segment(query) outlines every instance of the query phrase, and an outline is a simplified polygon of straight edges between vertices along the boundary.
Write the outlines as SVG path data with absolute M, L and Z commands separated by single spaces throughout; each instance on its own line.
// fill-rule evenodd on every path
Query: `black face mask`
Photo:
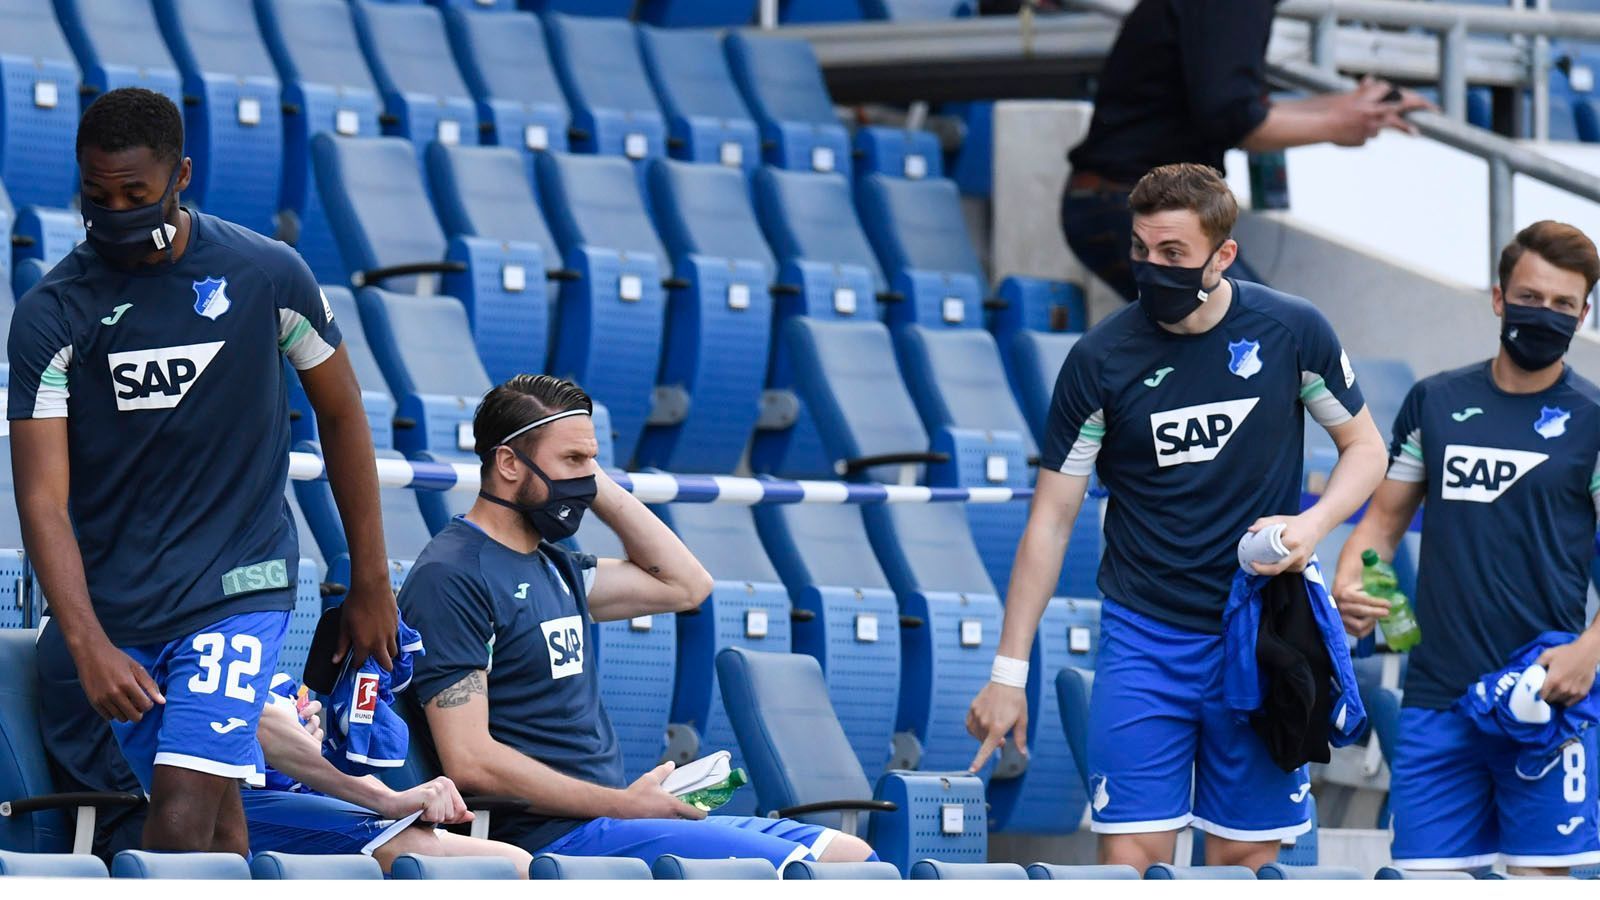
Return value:
M 1526 371 L 1540 371 L 1559 361 L 1567 351 L 1578 325 L 1578 318 L 1545 307 L 1525 306 L 1505 302 L 1501 334 L 1501 343 L 1514 364 Z
M 1139 289 L 1138 301 L 1148 316 L 1160 323 L 1176 324 L 1197 310 L 1217 285 L 1207 288 L 1203 285 L 1206 269 L 1217 251 L 1215 248 L 1200 267 L 1188 267 L 1157 265 L 1146 261 L 1133 261 L 1132 273 Z
M 162 194 L 154 203 L 125 210 L 111 210 L 82 197 L 80 203 L 86 231 L 86 240 L 101 257 L 118 267 L 131 268 L 139 264 L 153 252 L 164 249 L 170 262 L 173 251 L 171 243 L 177 229 L 166 221 L 166 206 L 172 195 L 182 163 L 181 155 Z
M 478 495 L 492 503 L 520 512 L 529 524 L 545 541 L 558 541 L 571 536 L 577 532 L 584 514 L 589 508 L 597 494 L 596 479 L 594 475 L 565 479 L 551 479 L 530 459 L 514 448 L 508 448 L 546 486 L 547 498 L 541 506 L 530 506 L 505 500 L 482 491 Z

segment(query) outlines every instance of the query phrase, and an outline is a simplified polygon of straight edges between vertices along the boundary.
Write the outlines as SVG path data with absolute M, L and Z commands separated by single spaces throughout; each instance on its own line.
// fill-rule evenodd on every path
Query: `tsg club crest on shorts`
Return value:
M 197 298 L 194 307 L 195 311 L 200 315 L 214 321 L 227 312 L 231 306 L 231 302 L 226 293 L 228 279 L 208 277 L 201 281 L 194 282 L 192 286 Z
M 1541 407 L 1541 413 L 1539 419 L 1535 422 L 1533 427 L 1537 434 L 1546 439 L 1551 439 L 1565 434 L 1570 412 L 1561 408 Z
M 1230 355 L 1228 366 L 1230 372 L 1244 379 L 1248 379 L 1262 369 L 1262 362 L 1260 356 L 1260 342 L 1247 339 L 1227 344 Z

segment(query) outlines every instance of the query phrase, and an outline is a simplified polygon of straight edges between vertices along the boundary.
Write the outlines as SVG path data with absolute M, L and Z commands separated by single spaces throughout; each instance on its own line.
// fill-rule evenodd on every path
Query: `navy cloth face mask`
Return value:
M 171 244 L 177 228 L 167 222 L 164 213 L 165 206 L 172 194 L 182 163 L 181 153 L 162 195 L 152 204 L 124 210 L 112 210 L 94 203 L 85 197 L 79 198 L 86 231 L 86 240 L 101 257 L 118 267 L 131 268 L 139 264 L 152 252 L 164 249 L 170 262 L 173 250 Z
M 1198 267 L 1188 267 L 1157 265 L 1146 261 L 1132 261 L 1132 273 L 1139 289 L 1138 299 L 1141 306 L 1152 319 L 1165 324 L 1176 324 L 1197 310 L 1217 285 L 1205 289 L 1203 284 L 1206 268 L 1220 246 Z
M 1527 306 L 1504 302 L 1501 335 L 1501 343 L 1514 363 L 1525 371 L 1540 371 L 1559 361 L 1567 351 L 1578 325 L 1578 318 L 1541 306 Z

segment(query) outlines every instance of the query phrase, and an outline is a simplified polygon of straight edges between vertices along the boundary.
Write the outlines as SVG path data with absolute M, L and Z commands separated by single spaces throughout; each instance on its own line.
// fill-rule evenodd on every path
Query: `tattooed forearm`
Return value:
M 473 671 L 461 680 L 438 693 L 433 701 L 437 708 L 444 709 L 464 705 L 475 695 L 486 695 L 486 689 L 483 671 Z

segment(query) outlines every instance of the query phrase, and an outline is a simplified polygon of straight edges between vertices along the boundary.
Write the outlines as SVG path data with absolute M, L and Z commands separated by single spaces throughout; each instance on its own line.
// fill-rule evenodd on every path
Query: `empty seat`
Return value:
M 1028 875 L 1022 867 L 1013 863 L 953 863 L 929 859 L 917 861 L 911 868 L 909 875 L 910 880 L 1028 880 Z
M 793 606 L 811 616 L 794 622 L 793 650 L 814 657 L 822 667 L 829 697 L 838 720 L 868 779 L 882 774 L 889 760 L 899 699 L 902 642 L 896 598 L 872 552 L 858 506 L 846 504 L 764 504 L 753 508 L 758 530 L 771 561 L 787 587 Z
M 362 401 L 374 445 L 378 449 L 394 449 L 393 421 L 396 405 L 366 338 L 354 296 L 349 289 L 341 286 L 324 285 L 320 288 L 333 313 L 334 321 L 341 323 L 342 346 L 345 350 L 360 387 Z M 291 410 L 299 412 L 300 422 L 313 423 L 315 414 L 302 390 L 291 390 Z
M 49 0 L 0 0 L 0 74 L 5 89 L 0 97 L 0 182 L 5 182 L 15 203 L 65 206 L 76 192 L 76 167 L 62 163 L 74 158 L 75 137 L 79 114 L 80 72 Z
M 734 767 L 745 764 L 717 682 L 717 656 L 726 647 L 735 646 L 777 653 L 791 652 L 791 607 L 789 599 L 758 538 L 749 506 L 725 504 L 677 504 L 661 509 L 661 515 L 714 578 L 714 588 L 695 613 L 680 617 L 678 629 L 678 667 L 667 755 L 681 765 L 719 749 L 732 749 Z M 719 813 L 748 816 L 756 809 L 756 791 L 739 791 Z
M 631 857 L 578 857 L 544 853 L 534 857 L 529 870 L 529 878 L 533 880 L 652 880 L 650 868 L 644 861 Z
M 160 92 L 178 104 L 182 104 L 182 87 L 177 65 L 163 40 L 152 5 L 145 3 L 131 3 L 126 0 L 56 0 L 55 6 L 62 29 L 83 72 L 85 97 L 119 88 L 137 86 Z
M 658 414 L 652 417 L 636 454 L 639 466 L 657 466 L 676 472 L 730 473 L 736 469 L 754 430 L 766 377 L 773 302 L 769 292 L 776 266 L 763 239 L 748 194 L 747 180 L 739 172 L 717 166 L 652 160 L 647 177 L 651 204 L 665 251 L 669 255 L 675 282 L 669 302 L 657 396 L 673 398 L 671 405 L 658 403 Z M 664 405 L 674 410 L 669 416 L 660 414 Z
M 665 154 L 666 126 L 643 64 L 633 25 L 624 19 L 551 13 L 544 17 L 551 58 L 573 113 L 571 145 L 576 151 L 625 156 L 637 160 Z
M 389 572 L 392 585 L 397 592 L 416 558 L 433 537 L 419 508 L 419 495 L 426 492 L 402 488 L 384 488 L 379 491 L 384 530 L 385 549 L 389 556 Z M 326 581 L 343 586 L 350 584 L 350 554 L 344 531 L 328 481 L 293 481 L 296 500 L 327 566 Z M 403 456 L 393 450 L 377 450 L 376 455 L 379 460 L 404 460 Z M 311 444 L 299 444 L 295 450 L 320 454 L 320 448 Z
M 633 460 L 649 413 L 660 362 L 665 301 L 662 282 L 670 263 L 649 219 L 633 167 L 617 157 L 548 153 L 537 159 L 539 189 L 552 233 L 574 278 L 562 284 L 548 372 L 576 381 L 610 409 L 617 458 L 624 466 Z
M 898 869 L 888 862 L 825 863 L 799 859 L 788 863 L 781 872 L 783 880 L 838 880 L 859 881 L 900 880 L 901 876 Z
M 694 859 L 668 854 L 658 858 L 652 866 L 653 877 L 658 880 L 778 880 L 778 873 L 769 861 L 762 859 Z
M 447 239 L 435 217 L 411 146 L 397 138 L 341 138 L 323 132 L 312 139 L 313 162 L 320 194 L 352 282 L 417 294 L 444 292 L 464 304 L 476 357 L 497 383 L 518 373 L 542 371 L 548 321 L 541 275 L 545 265 L 538 245 L 461 235 Z M 401 438 L 401 449 L 413 449 Z
M 383 872 L 378 862 L 371 855 L 292 854 L 271 851 L 255 854 L 249 864 L 253 880 L 383 880 Z
M 934 21 L 962 16 L 973 15 L 976 11 L 976 4 L 968 0 L 860 0 L 864 18 L 871 19 L 905 21 Z
M 1365 876 L 1357 869 L 1348 867 L 1302 866 L 1285 865 L 1280 863 L 1270 863 L 1257 870 L 1257 880 L 1363 880 Z
M 251 876 L 250 866 L 242 856 L 231 853 L 170 853 L 135 850 L 123 850 L 113 858 L 111 873 L 114 878 L 162 879 L 167 880 L 249 880 Z
M 317 189 L 311 161 L 311 137 L 323 131 L 346 136 L 379 135 L 382 104 L 375 83 L 363 57 L 347 0 L 254 0 L 264 38 L 283 83 L 285 146 L 284 174 L 279 204 L 286 215 L 293 215 L 293 243 L 321 282 L 345 283 L 347 275 Z
M 397 880 L 518 880 L 523 876 L 511 860 L 500 857 L 438 857 L 403 854 L 395 858 L 391 865 L 391 877 Z
M 1463 871 L 1442 871 L 1410 870 L 1389 866 L 1385 866 L 1378 869 L 1375 875 L 1375 880 L 1474 880 L 1473 875 Z
M 748 171 L 760 165 L 760 143 L 755 125 L 735 85 L 717 33 L 709 31 L 645 28 L 637 30 L 643 59 L 667 119 L 669 152 L 676 158 L 705 163 L 715 163 Z
M 960 196 L 954 182 L 944 178 L 916 180 L 874 174 L 863 176 L 857 183 L 857 201 L 861 219 L 893 290 L 905 297 L 905 301 L 891 304 L 886 311 L 889 323 L 913 322 L 929 325 L 982 325 L 982 304 L 988 284 L 962 215 Z
M 1140 876 L 1137 870 L 1130 866 L 1120 865 L 1060 865 L 1035 863 L 1028 866 L 1026 870 L 1028 877 L 1033 880 L 1139 880 Z
M 634 5 L 634 0 L 520 0 L 521 7 L 538 13 L 556 12 L 590 16 L 604 16 L 625 18 L 631 15 Z
M 551 64 L 542 25 L 534 15 L 519 13 L 491 16 L 475 15 L 463 9 L 451 9 L 445 13 L 449 36 L 462 75 L 477 104 L 485 142 L 518 149 L 527 161 L 531 180 L 533 154 L 539 151 L 567 151 L 570 113 Z
M 383 99 L 385 110 L 384 133 L 411 140 L 419 157 L 431 139 L 447 144 L 479 144 L 476 109 L 472 95 L 455 64 L 439 9 L 424 5 L 388 4 L 357 0 L 351 4 L 361 45 Z
M 474 453 L 473 416 L 479 400 L 493 385 L 477 358 L 462 305 L 450 297 L 418 297 L 396 294 L 375 288 L 364 288 L 356 297 L 362 325 L 374 356 L 397 403 L 397 423 L 396 446 L 403 451 L 426 450 L 436 455 L 465 455 Z
M 987 833 L 983 825 L 983 789 L 979 778 L 962 773 L 890 772 L 879 778 L 876 788 L 870 787 L 836 719 L 816 660 L 803 654 L 769 653 L 731 647 L 718 654 L 717 665 L 721 689 L 752 772 L 762 813 L 793 817 L 865 837 L 883 859 L 903 871 L 915 860 L 929 856 L 979 862 L 986 856 Z M 955 807 L 946 820 L 944 810 Z
M 1065 738 L 1073 758 L 1080 785 L 1087 795 L 1090 790 L 1090 775 L 1087 760 L 1087 734 L 1090 704 L 1094 674 L 1092 670 L 1069 666 L 1057 670 L 1054 684 L 1055 697 Z M 1041 695 L 1041 703 L 1051 703 L 1049 693 Z
M 23 587 L 23 544 L 19 518 L 16 512 L 9 434 L 0 437 L 0 505 L 0 549 L 0 595 L 0 629 L 13 628 L 26 628 L 34 626 L 43 603 L 41 596 L 34 592 L 28 597 L 18 591 Z M 0 841 L 0 847 L 8 846 Z
M 30 853 L 0 850 L 0 877 L 55 878 L 104 878 L 108 876 L 106 865 L 100 858 L 87 854 L 57 853 Z
M 248 0 L 154 0 L 158 20 L 183 79 L 186 154 L 199 161 L 184 196 L 209 213 L 271 236 L 275 233 L 284 155 L 281 84 Z
M 1156 863 L 1145 871 L 1145 880 L 1255 880 L 1255 873 L 1245 866 L 1175 866 L 1164 863 Z
M 309 529 L 290 490 L 286 487 L 286 504 L 300 534 L 302 547 L 297 571 L 295 603 L 279 653 L 278 670 L 300 677 L 304 670 L 313 636 L 323 610 L 322 586 L 323 582 L 318 564 L 313 557 L 318 553 L 313 538 L 306 547 Z
M 725 48 L 733 75 L 760 128 L 766 161 L 782 168 L 851 173 L 850 137 L 836 115 L 813 50 L 805 39 L 753 36 L 745 32 L 733 32 L 726 38 Z
M 644 0 L 637 12 L 638 20 L 659 26 L 686 28 L 697 28 L 719 26 L 736 26 L 749 24 L 754 16 L 758 0 Z
M 1024 329 L 1019 329 L 1002 339 L 1002 350 L 1012 388 L 1036 445 L 1043 442 L 1054 387 L 1069 352 L 1081 335 L 1072 333 L 1056 334 Z
M 19 298 L 83 241 L 85 234 L 82 216 L 75 210 L 27 206 L 17 211 L 13 239 L 14 253 L 11 260 L 14 266 L 11 283 L 15 296 Z M 0 232 L 6 228 L 8 216 L 7 211 L 0 211 Z

